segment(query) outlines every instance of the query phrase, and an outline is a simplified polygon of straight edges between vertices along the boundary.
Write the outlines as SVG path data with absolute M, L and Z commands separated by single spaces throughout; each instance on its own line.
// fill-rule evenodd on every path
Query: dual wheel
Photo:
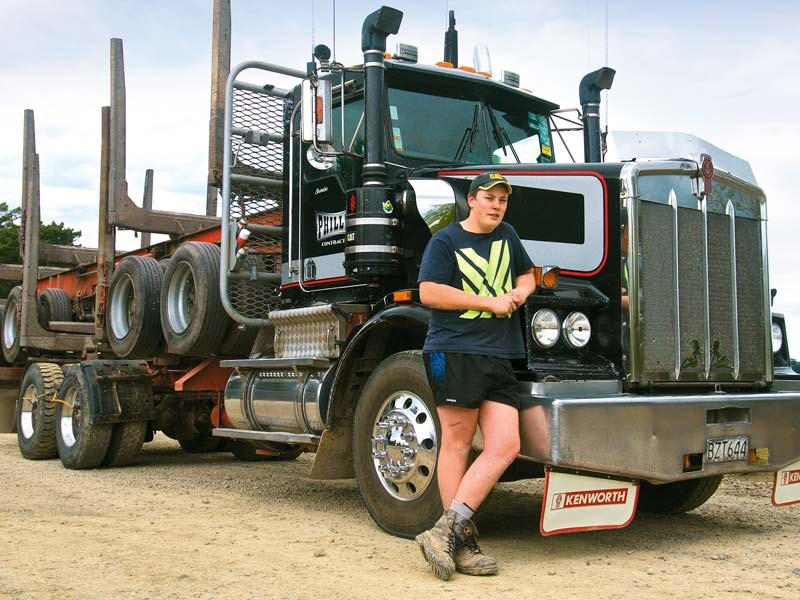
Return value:
M 106 330 L 112 350 L 120 358 L 145 358 L 157 355 L 164 346 L 171 353 L 184 356 L 233 355 L 248 355 L 257 331 L 253 328 L 242 330 L 232 321 L 223 308 L 219 292 L 220 250 L 215 244 L 200 242 L 189 242 L 181 245 L 169 260 L 160 262 L 150 257 L 128 256 L 117 265 L 109 287 L 106 322 Z
M 27 352 L 20 344 L 22 293 L 22 286 L 15 286 L 10 292 L 6 301 L 6 305 L 0 311 L 0 344 L 2 348 L 3 359 L 9 364 L 23 364 L 27 358 Z M 49 329 L 51 321 L 63 322 L 72 320 L 72 304 L 68 295 L 64 290 L 56 288 L 47 288 L 37 294 L 37 319 L 40 326 L 45 329 Z
M 85 377 L 78 365 L 69 366 L 65 375 L 61 367 L 51 363 L 34 363 L 28 367 L 21 383 L 16 416 L 18 443 L 23 457 L 34 460 L 59 457 L 65 467 L 72 469 L 91 469 L 99 466 L 116 467 L 129 465 L 136 460 L 143 444 L 147 428 L 146 421 L 134 421 L 119 423 L 92 423 L 90 419 L 89 397 Z

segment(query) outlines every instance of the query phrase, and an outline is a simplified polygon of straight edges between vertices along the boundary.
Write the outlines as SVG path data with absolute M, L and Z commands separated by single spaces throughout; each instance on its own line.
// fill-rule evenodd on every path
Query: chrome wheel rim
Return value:
M 170 329 L 174 332 L 180 334 L 185 332 L 191 323 L 194 311 L 195 291 L 194 279 L 192 270 L 188 263 L 182 262 L 177 265 L 170 279 L 167 294 L 167 316 Z
M 37 391 L 35 385 L 29 385 L 25 390 L 22 396 L 20 412 L 20 431 L 25 439 L 30 439 L 34 434 L 36 429 L 38 404 Z
M 438 442 L 434 418 L 424 401 L 417 395 L 408 391 L 399 391 L 386 398 L 379 410 L 374 424 L 371 443 L 373 464 L 379 480 L 388 493 L 396 500 L 409 501 L 417 499 L 426 491 L 433 481 L 438 449 Z
M 62 440 L 65 446 L 70 447 L 74 446 L 80 430 L 81 412 L 80 399 L 76 387 L 70 387 L 63 399 L 64 403 L 59 424 Z
M 113 333 L 117 339 L 124 339 L 130 332 L 134 314 L 135 287 L 132 278 L 126 274 L 115 287 L 111 300 L 110 315 L 110 325 Z
M 3 323 L 3 346 L 8 349 L 12 348 L 16 341 L 18 336 L 17 311 L 17 304 L 16 300 L 12 300 L 7 303 Z

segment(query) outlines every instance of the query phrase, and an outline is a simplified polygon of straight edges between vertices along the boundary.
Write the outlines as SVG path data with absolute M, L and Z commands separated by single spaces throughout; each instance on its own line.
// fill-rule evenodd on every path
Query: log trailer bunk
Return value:
M 615 75 L 608 67 L 586 75 L 580 86 L 586 164 L 555 163 L 552 141 L 558 107 L 520 88 L 512 73 L 501 80 L 457 65 L 457 44 L 449 43 L 444 64 L 417 65 L 414 49 L 400 44 L 396 55 L 386 54 L 386 39 L 399 30 L 402 12 L 384 7 L 368 16 L 362 28 L 363 64 L 347 68 L 330 60 L 330 50 L 320 45 L 305 71 L 248 61 L 231 70 L 224 95 L 224 134 L 213 172 L 221 174 L 221 224 L 210 229 L 205 217 L 171 216 L 187 234 L 112 258 L 114 226 L 144 229 L 128 197 L 124 176 L 124 89 L 119 41 L 112 42 L 112 107 L 105 110 L 98 261 L 35 283 L 38 176 L 31 115 L 26 113 L 25 192 L 25 279 L 10 295 L 3 323 L 3 351 L 10 363 L 28 363 L 18 399 L 17 422 L 21 450 L 28 459 L 58 455 L 70 469 L 132 463 L 146 436 L 159 429 L 194 450 L 224 438 L 242 458 L 287 457 L 313 450 L 312 479 L 355 478 L 369 511 L 381 528 L 408 537 L 431 525 L 441 510 L 435 479 L 438 420 L 420 358 L 429 312 L 418 300 L 416 277 L 424 247 L 435 230 L 465 215 L 468 181 L 488 169 L 501 170 L 515 188 L 507 214 L 537 265 L 538 288 L 522 309 L 528 358 L 515 364 L 520 386 L 522 449 L 505 478 L 546 477 L 540 529 L 544 534 L 627 525 L 638 506 L 667 513 L 691 510 L 711 497 L 725 473 L 776 472 L 774 504 L 800 501 L 800 385 L 787 368 L 788 351 L 782 319 L 771 323 L 766 247 L 766 203 L 746 163 L 710 145 L 684 136 L 680 155 L 634 140 L 643 151 L 616 162 L 602 163 L 598 102 Z M 244 72 L 278 73 L 301 81 L 292 89 L 249 83 L 240 77 Z M 624 215 L 630 225 L 625 254 L 618 241 Z M 630 310 L 623 310 L 621 290 L 626 273 Z M 490 265 L 470 265 L 489 276 Z

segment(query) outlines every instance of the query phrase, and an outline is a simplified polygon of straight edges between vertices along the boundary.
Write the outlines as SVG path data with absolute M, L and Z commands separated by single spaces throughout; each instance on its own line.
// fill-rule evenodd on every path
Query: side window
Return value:
M 333 146 L 336 150 L 349 152 L 363 156 L 365 149 L 364 109 L 363 96 L 345 100 L 344 115 L 344 144 L 342 141 L 341 104 L 334 104 L 332 112 L 333 134 Z

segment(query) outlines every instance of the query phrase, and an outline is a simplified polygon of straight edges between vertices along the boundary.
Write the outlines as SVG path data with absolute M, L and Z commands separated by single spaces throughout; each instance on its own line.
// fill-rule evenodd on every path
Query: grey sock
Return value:
M 452 510 L 464 520 L 470 519 L 474 514 L 474 510 L 465 503 L 458 502 L 454 499 L 451 503 L 450 509 Z

